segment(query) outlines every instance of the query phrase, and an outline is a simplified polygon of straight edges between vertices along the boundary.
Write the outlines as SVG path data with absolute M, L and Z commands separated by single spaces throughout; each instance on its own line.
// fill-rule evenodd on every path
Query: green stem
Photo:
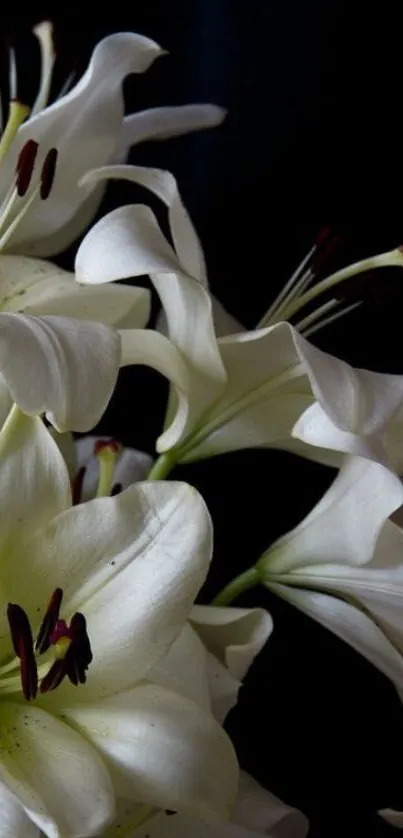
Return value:
M 175 457 L 171 451 L 161 454 L 153 465 L 147 477 L 147 480 L 161 480 L 165 479 L 176 463 Z
M 256 586 L 261 582 L 261 577 L 255 567 L 252 567 L 238 576 L 226 585 L 214 599 L 213 599 L 211 604 L 217 606 L 224 606 L 230 604 L 234 599 L 247 590 Z

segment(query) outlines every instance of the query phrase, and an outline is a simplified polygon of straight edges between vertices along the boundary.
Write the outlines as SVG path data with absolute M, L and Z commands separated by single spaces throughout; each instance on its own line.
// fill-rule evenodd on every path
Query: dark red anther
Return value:
M 58 621 L 55 634 L 55 643 L 63 637 L 68 637 L 71 642 L 63 658 L 55 661 L 40 685 L 40 692 L 44 693 L 56 689 L 67 675 L 72 684 L 76 686 L 86 683 L 86 672 L 92 660 L 92 652 L 86 628 L 86 619 L 81 613 L 75 613 L 71 620 L 69 628 L 62 620 Z
M 42 167 L 41 176 L 40 196 L 42 200 L 46 200 L 49 196 L 54 182 L 58 152 L 56 148 L 51 148 L 47 154 Z
M 25 144 L 21 150 L 18 159 L 16 167 L 16 186 L 18 194 L 21 197 L 25 196 L 29 188 L 34 170 L 38 147 L 38 143 L 31 139 L 25 143 Z
M 67 673 L 67 666 L 66 657 L 57 660 L 53 663 L 47 674 L 42 680 L 40 686 L 40 691 L 42 694 L 54 690 L 60 685 Z
M 327 264 L 333 257 L 343 240 L 341 235 L 330 230 L 330 228 L 324 228 L 319 235 L 316 241 L 317 250 L 313 257 L 311 267 L 312 273 L 316 275 L 320 273 Z
M 78 471 L 72 483 L 72 504 L 75 505 L 79 504 L 81 501 L 83 485 L 85 475 L 86 471 L 86 466 L 82 466 Z
M 115 484 L 114 484 L 111 490 L 110 495 L 111 497 L 119 494 L 123 491 L 123 487 L 121 483 L 117 483 Z
M 16 656 L 20 659 L 20 666 L 21 680 L 24 697 L 28 700 L 36 698 L 38 687 L 38 676 L 33 644 L 33 639 L 31 629 L 28 618 L 24 610 L 17 604 L 9 603 L 7 610 L 7 616 L 9 624 L 12 642 Z
M 73 662 L 79 683 L 85 683 L 86 679 L 86 672 L 93 658 L 89 638 L 87 633 L 85 616 L 78 612 L 71 619 L 69 628 L 73 638 L 72 643 L 67 653 L 68 660 Z M 73 683 L 77 683 L 72 678 L 68 669 L 68 676 Z
M 58 622 L 60 609 L 63 596 L 63 592 L 61 588 L 57 588 L 52 595 L 44 617 L 38 634 L 35 646 L 36 650 L 41 654 L 45 652 L 48 649 L 52 642 L 51 638 Z
M 105 440 L 101 439 L 96 441 L 94 445 L 94 454 L 97 455 L 105 448 L 109 449 L 113 453 L 117 453 L 119 450 L 119 443 L 115 440 L 111 439 L 109 440 Z
M 314 243 L 315 247 L 319 248 L 323 246 L 329 239 L 332 233 L 331 228 L 326 226 L 324 226 L 319 232 Z

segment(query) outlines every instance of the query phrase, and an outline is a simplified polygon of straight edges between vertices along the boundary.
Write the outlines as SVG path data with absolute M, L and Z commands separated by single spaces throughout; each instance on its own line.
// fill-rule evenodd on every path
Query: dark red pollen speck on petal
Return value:
M 24 610 L 17 604 L 9 603 L 7 610 L 7 616 L 9 624 L 12 642 L 16 656 L 20 659 L 20 666 L 21 680 L 24 697 L 28 700 L 35 698 L 37 694 L 38 686 L 38 679 L 37 668 L 34 651 L 32 632 L 28 618 Z

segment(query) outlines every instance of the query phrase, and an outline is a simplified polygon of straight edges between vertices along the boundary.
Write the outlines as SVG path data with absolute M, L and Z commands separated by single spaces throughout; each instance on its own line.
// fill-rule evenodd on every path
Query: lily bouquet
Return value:
M 357 369 L 317 348 L 308 337 L 347 310 L 344 281 L 365 270 L 403 264 L 400 248 L 370 258 L 318 279 L 316 268 L 324 241 L 320 238 L 255 329 L 247 330 L 229 316 L 211 294 L 202 247 L 171 172 L 126 163 L 128 150 L 138 142 L 217 126 L 226 114 L 214 105 L 189 105 L 124 114 L 122 82 L 130 73 L 143 73 L 164 52 L 153 40 L 130 33 L 113 34 L 97 44 L 85 74 L 54 97 L 51 77 L 56 61 L 49 22 L 34 28 L 42 63 L 37 96 L 30 109 L 19 95 L 18 63 L 12 51 L 0 149 L 0 518 L 0 835 L 6 838 L 80 838 L 86 836 L 149 838 L 301 838 L 308 833 L 308 819 L 290 801 L 282 802 L 241 768 L 224 724 L 250 666 L 277 627 L 266 609 L 238 607 L 237 596 L 262 585 L 324 625 L 375 665 L 403 697 L 403 531 L 395 514 L 403 504 L 403 377 Z M 280 449 L 333 468 L 333 482 L 317 505 L 295 528 L 245 561 L 245 568 L 208 602 L 199 594 L 214 559 L 212 518 L 202 495 L 193 486 L 170 477 L 176 466 L 251 447 Z M 169 381 L 165 421 L 152 453 L 123 447 L 114 437 L 96 437 L 96 426 L 112 399 L 120 369 L 137 365 L 151 367 Z M 148 203 L 121 206 L 94 222 L 108 180 L 118 179 L 139 185 L 166 209 L 169 229 L 166 236 Z M 149 328 L 151 290 L 135 285 L 137 277 L 147 276 L 162 305 L 156 328 Z M 83 233 L 71 273 L 51 260 Z M 383 815 L 402 827 L 403 814 L 389 810 Z

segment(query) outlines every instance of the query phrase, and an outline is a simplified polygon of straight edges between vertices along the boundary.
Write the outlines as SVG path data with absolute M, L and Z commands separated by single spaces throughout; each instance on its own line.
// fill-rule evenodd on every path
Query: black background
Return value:
M 77 9 L 58 4 L 35 4 L 29 13 L 3 16 L 2 34 L 18 43 L 19 65 L 30 66 L 32 48 L 26 38 L 26 26 L 49 14 L 56 21 L 61 73 L 84 68 L 94 44 L 107 33 L 127 29 L 154 37 L 171 55 L 158 60 L 146 75 L 132 77 L 126 85 L 128 111 L 160 104 L 211 101 L 229 108 L 226 122 L 220 129 L 162 143 L 149 143 L 134 150 L 132 162 L 172 169 L 205 248 L 212 290 L 247 327 L 255 324 L 325 223 L 342 233 L 342 243 L 332 268 L 403 242 L 402 183 L 402 98 L 401 33 L 397 4 L 368 7 L 326 0 L 188 0 L 168 2 L 138 0 L 133 4 Z M 275 632 L 247 678 L 238 705 L 227 722 L 243 767 L 280 797 L 302 809 L 310 817 L 312 838 L 392 835 L 395 831 L 375 815 L 378 807 L 403 807 L 403 730 L 400 703 L 387 680 L 343 643 L 286 604 L 260 590 L 245 595 L 239 604 L 267 606 L 274 618 Z M 215 560 L 201 599 L 208 601 L 234 574 L 251 565 L 272 540 L 297 523 L 307 513 L 334 476 L 330 470 L 279 452 L 245 451 L 174 470 L 173 476 L 194 483 L 207 500 L 215 525 Z M 318 336 L 317 344 L 355 364 L 383 371 L 402 373 L 403 273 L 391 270 L 380 272 L 363 285 L 364 307 Z M 162 425 L 166 384 L 155 374 L 142 368 L 125 371 L 115 398 L 101 424 L 101 431 L 150 452 Z M 124 184 L 112 185 L 104 209 L 147 197 Z M 74 249 L 59 261 L 71 268 Z

